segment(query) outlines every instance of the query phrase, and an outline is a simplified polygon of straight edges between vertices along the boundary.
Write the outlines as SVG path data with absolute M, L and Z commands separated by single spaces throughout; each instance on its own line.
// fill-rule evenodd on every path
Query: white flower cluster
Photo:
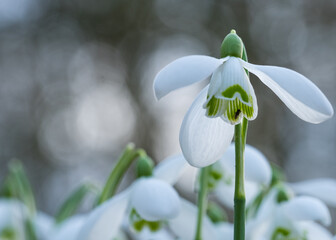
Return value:
M 88 213 L 72 215 L 60 223 L 40 212 L 36 213 L 32 219 L 32 225 L 38 240 L 134 240 L 171 240 L 176 239 L 193 240 L 195 234 L 197 214 L 197 206 L 179 196 L 173 185 L 177 185 L 180 191 L 192 193 L 197 192 L 198 173 L 199 169 L 189 165 L 182 154 L 165 159 L 154 168 L 152 176 L 140 177 L 124 190 L 103 203 L 95 207 Z M 246 145 L 246 177 L 247 217 L 246 240 L 266 240 L 291 239 L 300 240 L 333 239 L 332 234 L 323 226 L 329 226 L 331 222 L 330 214 L 327 206 L 336 207 L 336 180 L 330 179 L 318 179 L 295 183 L 288 183 L 276 178 L 265 156 L 254 147 Z M 231 211 L 233 207 L 234 179 L 234 145 L 230 145 L 228 149 L 216 164 L 212 165 L 209 182 L 212 199 L 219 203 L 221 210 Z M 17 200 L 1 198 L 0 203 L 0 240 L 30 240 L 26 235 L 26 220 L 29 214 L 26 206 Z M 203 240 L 233 239 L 233 226 L 228 219 L 215 219 L 209 214 L 203 218 Z

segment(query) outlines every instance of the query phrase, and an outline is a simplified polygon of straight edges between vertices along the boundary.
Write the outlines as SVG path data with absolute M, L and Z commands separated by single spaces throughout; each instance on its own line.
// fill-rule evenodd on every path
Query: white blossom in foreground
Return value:
M 265 199 L 264 199 L 256 217 L 247 223 L 247 227 L 246 236 L 247 240 L 276 240 L 280 239 L 291 240 L 314 240 L 319 239 L 328 240 L 332 240 L 332 235 L 324 228 L 314 221 L 318 221 L 325 225 L 329 225 L 331 223 L 331 219 L 329 211 L 326 205 L 318 199 L 306 196 L 294 197 L 288 200 L 282 198 L 282 192 L 275 188 L 274 187 Z
M 228 37 L 233 38 L 239 48 L 233 53 L 224 51 L 223 58 L 219 59 L 208 56 L 196 55 L 183 57 L 172 62 L 162 69 L 156 76 L 154 82 L 154 91 L 156 98 L 160 99 L 172 91 L 203 80 L 211 76 L 210 84 L 203 89 L 194 101 L 185 116 L 180 131 L 180 143 L 183 154 L 189 163 L 196 167 L 202 167 L 210 165 L 216 161 L 222 156 L 232 140 L 234 129 L 233 125 L 239 123 L 243 117 L 252 120 L 256 118 L 258 109 L 255 93 L 245 70 L 255 75 L 279 97 L 292 112 L 305 121 L 312 123 L 320 123 L 330 118 L 333 114 L 333 108 L 320 89 L 304 76 L 290 69 L 272 66 L 255 65 L 242 60 L 244 46 L 240 38 L 235 33 L 231 33 L 224 39 L 222 47 L 225 51 L 225 42 Z

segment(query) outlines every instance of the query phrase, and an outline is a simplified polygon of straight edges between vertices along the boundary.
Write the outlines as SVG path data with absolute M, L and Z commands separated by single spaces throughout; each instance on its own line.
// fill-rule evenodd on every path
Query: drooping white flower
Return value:
M 77 237 L 77 240 L 94 240 L 98 239 L 103 240 L 109 240 L 116 236 L 122 225 L 123 221 L 126 217 L 131 221 L 138 221 L 137 219 L 133 220 L 132 217 L 140 218 L 139 223 L 143 220 L 150 222 L 161 221 L 166 221 L 175 217 L 178 216 L 180 209 L 180 199 L 177 192 L 175 190 L 171 185 L 177 181 L 178 176 L 180 176 L 179 171 L 183 171 L 183 168 L 178 167 L 176 168 L 169 164 L 163 164 L 163 166 L 158 169 L 154 169 L 154 176 L 150 177 L 143 177 L 138 179 L 124 191 L 114 196 L 93 210 L 89 215 L 85 222 L 82 226 Z
M 326 205 L 318 199 L 306 196 L 294 197 L 288 200 L 284 200 L 280 198 L 278 189 L 274 188 L 272 190 L 263 201 L 255 219 L 248 221 L 246 231 L 246 236 L 247 240 L 260 240 L 287 239 L 310 240 L 320 239 L 331 240 L 332 236 L 328 231 L 314 221 L 318 221 L 325 225 L 329 225 L 331 223 L 331 219 L 329 211 Z
M 176 191 L 167 183 L 161 180 L 153 178 L 145 178 L 138 180 L 126 190 L 113 197 L 102 204 L 92 211 L 89 216 L 84 225 L 83 225 L 77 238 L 79 240 L 95 240 L 93 239 L 109 240 L 116 236 L 121 227 L 124 218 L 129 216 L 134 208 L 141 218 L 147 221 L 153 221 L 166 220 L 174 217 L 178 214 L 180 207 L 180 200 Z
M 279 97 L 292 112 L 305 121 L 312 123 L 319 123 L 325 121 L 333 115 L 333 108 L 325 96 L 309 79 L 294 71 L 286 68 L 251 64 L 242 60 L 243 44 L 241 40 L 234 32 L 229 36 L 234 37 L 240 45 L 236 55 L 227 50 L 221 59 L 206 56 L 196 55 L 183 57 L 172 62 L 162 69 L 156 76 L 154 82 L 154 91 L 156 98 L 160 99 L 172 91 L 206 79 L 211 76 L 210 84 L 204 88 L 194 101 L 185 116 L 180 131 L 180 143 L 183 154 L 189 163 L 196 167 L 202 167 L 210 165 L 216 161 L 222 156 L 232 140 L 234 129 L 232 125 L 240 122 L 243 116 L 251 121 L 256 118 L 258 109 L 256 97 L 253 88 L 245 71 L 246 70 L 254 74 Z

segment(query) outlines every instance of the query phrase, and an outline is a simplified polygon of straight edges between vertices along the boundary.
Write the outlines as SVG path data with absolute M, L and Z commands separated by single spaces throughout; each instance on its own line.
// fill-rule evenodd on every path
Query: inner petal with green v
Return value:
M 248 104 L 249 100 L 249 97 L 245 90 L 239 85 L 237 84 L 234 85 L 229 87 L 222 92 L 222 96 L 226 98 L 231 99 L 236 95 L 236 93 L 240 94 L 241 100 Z
M 207 102 L 204 107 L 206 108 L 206 115 L 209 117 L 221 117 L 225 121 L 231 124 L 236 124 L 240 122 L 243 116 L 249 120 L 253 120 L 256 116 L 256 112 L 254 108 L 253 100 L 252 96 L 247 97 L 246 93 L 247 100 L 248 98 L 247 105 L 244 101 L 243 103 L 238 97 L 233 100 L 229 100 L 218 98 L 214 96 L 209 100 Z

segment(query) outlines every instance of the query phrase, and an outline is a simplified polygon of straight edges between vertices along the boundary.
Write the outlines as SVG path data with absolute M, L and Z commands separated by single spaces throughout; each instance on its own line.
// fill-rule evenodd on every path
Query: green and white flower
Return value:
M 276 188 L 274 188 L 263 201 L 261 206 L 255 219 L 248 221 L 246 236 L 247 240 L 276 240 L 280 239 L 287 240 L 313 240 L 317 239 L 332 240 L 332 236 L 328 231 L 314 221 L 318 221 L 325 225 L 329 225 L 331 222 L 331 217 L 327 207 L 321 200 L 311 197 L 303 196 L 286 199 L 283 198 L 283 193 Z
M 221 59 L 208 56 L 196 55 L 183 57 L 172 62 L 162 69 L 156 76 L 154 82 L 154 91 L 156 98 L 160 99 L 172 91 L 206 79 L 211 76 L 210 84 L 203 89 L 194 101 L 185 116 L 180 131 L 180 143 L 183 154 L 189 163 L 196 167 L 204 167 L 210 165 L 220 159 L 231 142 L 234 131 L 233 125 L 239 123 L 243 117 L 252 120 L 256 118 L 258 110 L 257 101 L 253 88 L 245 71 L 246 70 L 254 74 L 279 97 L 292 112 L 305 121 L 316 124 L 329 119 L 333 114 L 333 108 L 323 93 L 306 77 L 290 69 L 272 66 L 255 65 L 242 60 L 244 45 L 239 36 L 232 32 L 223 41 Z

